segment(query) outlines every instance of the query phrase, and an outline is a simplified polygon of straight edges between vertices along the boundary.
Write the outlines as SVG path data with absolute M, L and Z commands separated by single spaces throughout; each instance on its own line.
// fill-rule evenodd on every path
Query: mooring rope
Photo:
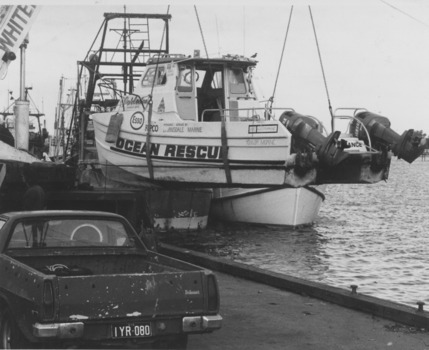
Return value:
M 313 30 L 315 38 L 316 44 L 317 49 L 322 72 L 325 88 L 326 93 L 327 95 L 329 111 L 331 116 L 331 131 L 334 131 L 334 117 L 333 115 L 331 103 L 328 89 L 327 82 L 325 74 L 321 55 L 317 36 L 314 22 L 312 14 L 311 8 L 312 7 L 308 6 L 311 19 L 312 23 Z
M 162 35 L 159 52 L 156 63 L 155 70 L 152 83 L 151 90 L 148 101 L 148 113 L 146 141 L 146 159 L 149 175 L 152 181 L 154 177 L 153 165 L 151 155 L 151 125 L 153 109 L 153 93 L 155 84 L 157 79 L 159 63 L 165 34 L 167 29 L 166 22 L 164 22 L 164 29 Z M 167 10 L 167 14 L 169 14 L 170 5 L 168 5 Z

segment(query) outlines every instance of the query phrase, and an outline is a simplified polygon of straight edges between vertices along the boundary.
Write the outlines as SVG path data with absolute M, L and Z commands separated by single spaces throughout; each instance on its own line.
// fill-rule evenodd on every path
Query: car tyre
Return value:
M 32 348 L 31 344 L 28 342 L 16 324 L 15 320 L 14 320 L 9 311 L 1 311 L 0 328 L 0 349 L 25 349 Z

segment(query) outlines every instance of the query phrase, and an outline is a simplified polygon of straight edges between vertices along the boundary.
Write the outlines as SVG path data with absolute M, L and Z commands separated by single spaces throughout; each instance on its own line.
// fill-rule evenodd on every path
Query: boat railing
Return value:
M 232 122 L 255 121 L 264 120 L 276 120 L 275 116 L 273 111 L 281 111 L 281 113 L 288 111 L 296 112 L 293 108 L 287 107 L 277 107 L 273 108 L 261 107 L 253 107 L 251 108 L 242 108 L 220 109 L 206 109 L 203 111 L 201 121 L 205 122 L 212 121 L 221 121 L 222 116 L 225 116 L 225 121 Z M 315 117 L 308 115 L 305 116 L 313 120 L 319 124 L 325 134 L 328 135 L 329 133 L 321 121 Z M 245 117 L 239 116 L 239 111 L 252 111 L 252 117 Z M 264 117 L 265 118 L 261 118 L 259 114 L 255 113 L 255 111 L 263 111 Z M 232 116 L 228 113 L 232 111 L 237 115 Z M 213 113 L 218 113 L 217 118 L 213 118 Z
M 247 108 L 240 108 L 218 109 L 206 109 L 202 111 L 201 121 L 221 121 L 224 116 L 225 121 L 232 122 L 252 121 L 267 120 L 276 120 L 275 116 L 272 112 L 276 110 L 284 112 L 285 111 L 295 111 L 291 108 L 278 108 L 256 107 L 251 107 Z M 240 112 L 250 112 L 247 116 L 240 116 Z M 216 118 L 212 118 L 214 113 L 217 113 Z
M 335 110 L 333 114 L 333 130 L 335 130 L 335 121 L 338 120 L 353 120 L 360 124 L 366 135 L 368 141 L 368 145 L 366 145 L 367 149 L 372 152 L 375 152 L 375 149 L 372 148 L 371 139 L 368 131 L 364 124 L 361 120 L 356 117 L 357 113 L 367 111 L 367 109 L 359 107 L 340 107 Z M 339 111 L 353 111 L 352 115 L 341 114 L 337 114 L 340 112 Z M 349 122 L 349 126 L 350 128 L 350 124 Z

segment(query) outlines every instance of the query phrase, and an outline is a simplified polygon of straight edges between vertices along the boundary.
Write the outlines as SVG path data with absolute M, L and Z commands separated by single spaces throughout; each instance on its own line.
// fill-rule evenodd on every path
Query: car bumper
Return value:
M 83 322 L 71 322 L 69 323 L 47 323 L 49 324 L 35 323 L 33 326 L 33 334 L 36 338 L 43 339 L 51 338 L 52 339 L 69 339 L 88 338 L 84 335 L 99 333 L 106 334 L 107 330 L 111 326 L 104 324 L 97 325 L 93 324 L 86 324 Z M 181 318 L 181 331 L 179 326 L 176 322 L 180 320 L 160 321 L 155 321 L 154 325 L 156 325 L 157 331 L 152 335 L 157 336 L 162 336 L 162 333 L 170 333 L 169 330 L 173 333 L 179 332 L 188 334 L 193 333 L 200 333 L 211 332 L 221 328 L 222 324 L 222 317 L 219 315 L 210 315 L 206 316 L 189 316 Z M 105 338 L 102 336 L 98 337 L 98 339 Z M 178 325 L 172 327 L 174 324 Z M 88 327 L 87 331 L 84 330 Z
M 198 316 L 184 317 L 182 323 L 182 328 L 183 332 L 187 333 L 198 332 L 206 332 L 215 330 L 221 328 L 222 322 L 222 317 L 219 315 L 214 315 L 210 316 Z
M 84 322 L 72 322 L 70 323 L 51 323 L 47 324 L 35 323 L 33 326 L 33 335 L 38 338 L 55 338 L 66 339 L 81 338 L 84 333 Z

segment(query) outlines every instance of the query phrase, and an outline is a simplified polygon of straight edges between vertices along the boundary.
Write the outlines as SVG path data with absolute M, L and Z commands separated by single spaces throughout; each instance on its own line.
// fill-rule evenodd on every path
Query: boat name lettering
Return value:
M 118 138 L 116 144 L 116 148 L 130 152 L 135 153 L 142 154 L 146 154 L 146 144 L 147 143 L 138 141 L 125 139 L 121 138 Z M 150 146 L 150 154 L 153 155 L 158 155 L 160 150 L 160 144 L 155 144 L 151 143 Z
M 183 145 L 166 145 L 164 156 L 168 157 L 183 158 L 187 158 L 210 159 L 220 159 L 221 155 L 220 148 L 219 146 L 205 146 Z
M 17 6 L 6 25 L 2 32 L 0 36 L 0 49 L 6 52 L 11 51 L 16 42 L 21 34 L 24 30 L 32 15 L 35 10 L 36 6 Z
M 174 145 L 170 144 L 164 145 L 154 143 L 150 143 L 150 154 L 156 156 L 160 156 L 177 158 L 210 159 L 221 159 L 221 146 L 208 146 L 186 145 Z M 122 138 L 118 138 L 115 147 L 117 150 L 121 150 L 137 154 L 146 154 L 147 147 L 145 142 L 136 141 Z
M 147 123 L 145 126 L 145 131 L 149 131 L 147 130 L 150 129 L 150 132 L 158 132 L 159 128 L 158 125 L 150 125 L 150 127 Z
M 246 141 L 247 145 L 252 146 L 261 145 L 266 146 L 271 145 L 275 145 L 275 140 L 273 139 L 249 139 Z
M 134 130 L 138 130 L 143 126 L 144 122 L 144 117 L 143 113 L 140 112 L 136 112 L 131 116 L 130 121 L 130 125 Z

